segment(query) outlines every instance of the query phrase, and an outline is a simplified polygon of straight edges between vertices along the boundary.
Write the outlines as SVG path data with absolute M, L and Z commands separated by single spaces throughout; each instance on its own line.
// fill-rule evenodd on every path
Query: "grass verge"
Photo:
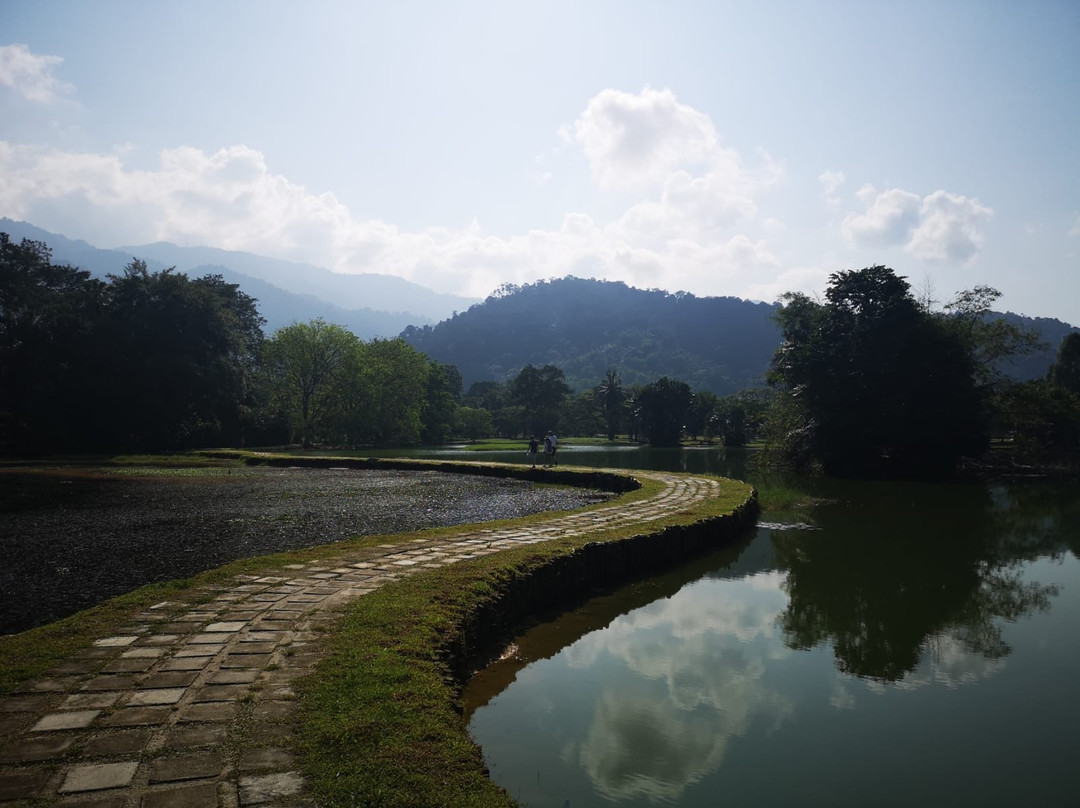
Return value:
M 721 496 L 676 516 L 572 539 L 562 539 L 518 548 L 401 580 L 363 597 L 349 607 L 329 642 L 329 657 L 301 684 L 301 747 L 304 770 L 316 790 L 320 804 L 331 806 L 474 806 L 481 808 L 512 806 L 515 802 L 486 776 L 480 750 L 470 741 L 458 698 L 468 670 L 466 663 L 498 637 L 484 637 L 484 617 L 501 611 L 520 586 L 548 565 L 582 550 L 586 544 L 619 541 L 673 527 L 727 518 L 754 502 L 751 486 L 729 480 Z M 659 486 L 647 481 L 638 496 L 651 496 Z

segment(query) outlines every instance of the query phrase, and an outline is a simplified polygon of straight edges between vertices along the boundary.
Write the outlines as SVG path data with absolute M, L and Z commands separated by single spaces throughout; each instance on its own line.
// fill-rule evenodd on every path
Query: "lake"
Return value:
M 482 747 L 493 779 L 529 806 L 898 805 L 1080 805 L 1080 782 L 1075 773 L 1080 704 L 1076 689 L 1080 655 L 1080 485 L 1050 482 L 975 484 L 867 483 L 827 480 L 808 483 L 824 502 L 803 514 L 764 521 L 741 543 L 596 599 L 517 638 L 506 657 L 474 677 L 464 694 L 473 737 Z M 632 449 L 586 465 L 693 467 L 755 480 L 744 453 L 688 450 L 635 455 Z M 584 450 L 563 463 L 586 461 Z

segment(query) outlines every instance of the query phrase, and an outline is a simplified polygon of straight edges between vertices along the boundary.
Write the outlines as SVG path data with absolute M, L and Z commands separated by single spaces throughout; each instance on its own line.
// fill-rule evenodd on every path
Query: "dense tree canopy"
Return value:
M 977 366 L 973 351 L 944 318 L 927 312 L 917 304 L 906 281 L 885 266 L 876 267 L 832 274 L 824 303 L 814 302 L 802 294 L 788 295 L 778 315 L 784 340 L 773 361 L 772 382 L 784 391 L 790 417 L 784 424 L 788 452 L 804 451 L 831 473 L 853 475 L 872 473 L 930 474 L 948 470 L 962 455 L 977 454 L 986 447 L 986 401 L 976 381 Z

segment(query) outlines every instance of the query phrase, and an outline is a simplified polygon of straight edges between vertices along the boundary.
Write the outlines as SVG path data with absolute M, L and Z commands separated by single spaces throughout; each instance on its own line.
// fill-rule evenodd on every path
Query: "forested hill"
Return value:
M 729 394 L 761 382 L 780 337 L 772 316 L 776 306 L 727 297 L 696 297 L 690 294 L 636 289 L 621 283 L 569 277 L 517 287 L 505 287 L 485 301 L 434 326 L 410 327 L 402 333 L 403 338 L 433 359 L 458 366 L 467 385 L 479 380 L 505 380 L 517 374 L 523 366 L 553 364 L 563 369 L 568 384 L 577 392 L 597 385 L 608 368 L 618 369 L 625 384 L 649 383 L 664 375 L 688 382 L 693 389 Z
M 762 382 L 781 335 L 773 318 L 776 306 L 729 297 L 696 297 L 690 294 L 636 289 L 621 283 L 569 277 L 520 286 L 505 286 L 486 300 L 434 326 L 408 327 L 401 337 L 433 359 L 459 367 L 466 385 L 483 380 L 505 381 L 512 378 L 526 365 L 554 364 L 564 371 L 567 383 L 578 392 L 598 385 L 608 368 L 618 369 L 625 384 L 647 384 L 664 375 L 687 382 L 694 389 L 727 395 Z M 1080 329 L 1055 319 L 1027 317 L 1008 313 L 996 316 L 1038 332 L 1046 347 L 1034 353 L 1003 363 L 1004 374 L 1018 380 L 1041 378 L 1046 374 L 1065 335 Z

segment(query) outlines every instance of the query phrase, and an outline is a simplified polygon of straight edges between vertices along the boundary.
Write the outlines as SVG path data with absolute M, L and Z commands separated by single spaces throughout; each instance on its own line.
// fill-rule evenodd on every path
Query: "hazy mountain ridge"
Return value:
M 51 248 L 54 263 L 74 265 L 99 277 L 120 273 L 133 258 L 144 260 L 153 272 L 172 266 L 191 277 L 218 273 L 258 301 L 260 313 L 267 321 L 267 334 L 294 321 L 307 321 L 319 317 L 347 328 L 365 339 L 396 336 L 407 326 L 435 322 L 473 303 L 473 299 L 441 294 L 400 278 L 373 274 L 341 275 L 319 267 L 213 248 L 187 248 L 165 243 L 110 249 L 97 248 L 84 241 L 70 239 L 26 223 L 0 217 L 0 232 L 7 232 L 14 240 L 29 239 L 43 242 Z
M 757 303 L 730 297 L 697 297 L 691 294 L 637 289 L 622 283 L 568 277 L 508 289 L 434 326 L 408 328 L 401 336 L 431 358 L 459 367 L 466 384 L 484 380 L 505 381 L 514 377 L 525 364 L 560 366 L 572 388 L 579 392 L 599 383 L 608 367 L 618 369 L 625 384 L 645 384 L 665 375 L 685 381 L 697 390 L 708 390 L 724 396 L 762 383 L 781 335 L 773 317 L 777 304 Z M 1023 380 L 1044 377 L 1065 334 L 1079 329 L 1055 319 L 1027 317 L 1006 312 L 1008 321 L 1037 329 L 1047 346 L 1040 351 L 1005 364 L 1003 370 L 1012 378 Z

